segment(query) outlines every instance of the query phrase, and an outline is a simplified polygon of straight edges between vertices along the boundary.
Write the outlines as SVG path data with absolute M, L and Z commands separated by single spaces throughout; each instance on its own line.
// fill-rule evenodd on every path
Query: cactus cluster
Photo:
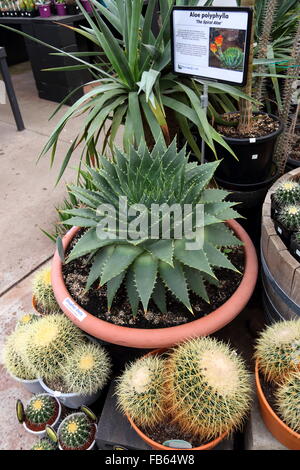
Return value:
M 3 353 L 3 359 L 4 365 L 6 369 L 9 373 L 17 378 L 24 380 L 33 380 L 37 378 L 37 375 L 31 363 L 27 359 L 26 352 L 27 348 L 27 344 L 29 329 L 29 325 L 27 326 L 20 326 L 8 337 L 4 346 Z
M 286 424 L 295 432 L 300 433 L 300 372 L 297 372 L 288 377 L 286 381 L 279 387 L 276 393 L 276 403 L 278 411 L 280 415 Z
M 45 429 L 46 424 L 52 424 L 57 418 L 59 409 L 57 401 L 55 398 L 47 394 L 40 394 L 32 397 L 26 407 L 24 413 L 25 417 L 25 421 L 28 427 L 39 427 Z
M 37 307 L 39 307 L 43 310 L 39 313 L 51 314 L 60 312 L 60 309 L 56 301 L 53 291 L 51 283 L 51 272 L 49 267 L 38 272 L 34 278 L 32 287 L 33 291 L 33 295 L 37 303 Z
M 278 221 L 287 229 L 291 231 L 299 231 L 300 229 L 300 204 L 296 204 L 292 205 L 288 205 L 282 208 L 278 216 Z
M 244 59 L 244 54 L 242 50 L 240 48 L 236 47 L 230 47 L 220 54 L 220 59 L 224 67 L 229 69 L 234 70 L 240 69 L 243 65 Z
M 79 413 L 74 413 L 66 417 L 62 422 L 59 428 L 58 433 L 58 440 L 61 447 L 65 450 L 84 450 L 88 448 L 92 443 L 94 439 L 95 433 L 95 423 L 83 412 L 77 412 Z
M 93 394 L 103 387 L 106 383 L 111 370 L 111 360 L 102 346 L 91 343 L 84 344 L 84 343 L 74 349 L 74 350 L 66 359 L 62 366 L 62 375 L 64 383 L 69 393 L 79 393 L 85 395 Z
M 123 374 L 118 380 L 116 391 L 118 401 L 118 405 L 124 414 L 128 414 L 138 426 L 142 426 L 153 427 L 163 418 L 165 411 L 163 406 L 165 389 L 164 384 L 165 361 L 160 356 L 148 356 L 137 360 L 126 368 Z
M 45 379 L 49 379 L 59 377 L 61 373 L 60 367 L 65 359 L 76 347 L 82 343 L 84 337 L 82 331 L 78 328 L 65 316 L 58 314 L 54 314 L 41 318 L 38 322 L 34 322 L 31 326 L 28 339 L 27 352 L 27 358 L 39 375 Z
M 258 361 L 260 370 L 268 382 L 269 381 L 279 383 L 283 381 L 290 373 L 299 369 L 300 365 L 300 320 L 291 320 L 287 321 L 279 322 L 265 329 L 261 334 L 257 342 L 255 356 Z
M 274 193 L 273 198 L 274 196 L 274 201 L 280 206 L 292 205 L 300 203 L 300 185 L 298 182 L 294 181 L 286 181 L 288 182 L 284 182 L 279 185 Z
M 225 433 L 229 433 L 240 427 L 249 410 L 251 393 L 250 376 L 242 359 L 227 345 L 212 338 L 197 338 L 178 346 L 171 354 L 167 362 L 166 400 L 169 414 L 182 430 L 198 436 L 206 440 L 216 438 Z
M 41 438 L 43 439 L 39 439 L 32 447 L 31 450 L 38 450 L 45 451 L 56 450 L 57 448 L 57 444 L 56 444 L 49 439 L 47 438 Z

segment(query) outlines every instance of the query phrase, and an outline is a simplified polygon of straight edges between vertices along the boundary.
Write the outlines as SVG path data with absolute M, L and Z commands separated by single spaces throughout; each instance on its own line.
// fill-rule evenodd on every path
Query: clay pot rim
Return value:
M 261 386 L 259 374 L 259 365 L 258 360 L 256 360 L 255 367 L 255 379 L 256 383 L 257 393 L 261 402 L 266 409 L 272 416 L 279 426 L 286 432 L 291 435 L 295 438 L 300 440 L 300 434 L 293 430 L 281 420 L 270 405 L 265 396 Z
M 207 443 L 198 447 L 187 449 L 183 449 L 173 448 L 166 446 L 154 441 L 141 431 L 139 427 L 138 427 L 127 413 L 126 414 L 127 418 L 133 428 L 142 439 L 149 445 L 155 449 L 160 450 L 188 451 L 209 450 L 217 445 L 224 439 L 227 437 L 228 433 L 224 432 L 222 435 L 215 439 L 210 441 Z M 167 351 L 173 348 L 162 348 L 160 349 L 156 349 L 147 353 L 142 357 L 146 357 L 154 355 L 162 355 Z
M 172 346 L 191 337 L 203 336 L 214 333 L 232 321 L 246 306 L 255 288 L 258 272 L 258 264 L 256 252 L 252 242 L 246 231 L 235 220 L 229 220 L 227 224 L 244 243 L 245 259 L 245 267 L 241 282 L 230 298 L 223 304 L 208 315 L 184 324 L 170 327 L 151 329 L 133 328 L 125 327 L 109 323 L 94 316 L 79 306 L 71 296 L 65 285 L 62 273 L 62 263 L 56 248 L 52 264 L 51 277 L 53 290 L 57 301 L 60 307 L 73 323 L 89 334 L 105 341 L 123 346 L 146 349 L 152 349 Z M 74 227 L 63 237 L 63 247 L 66 248 L 80 228 Z M 79 317 L 62 304 L 68 297 L 79 311 Z

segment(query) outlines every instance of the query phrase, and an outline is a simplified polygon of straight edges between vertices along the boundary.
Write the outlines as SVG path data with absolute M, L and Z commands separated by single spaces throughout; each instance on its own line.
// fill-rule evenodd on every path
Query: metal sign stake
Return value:
M 203 85 L 203 92 L 201 96 L 201 107 L 204 109 L 206 117 L 207 117 L 208 111 L 208 106 L 209 102 L 208 97 L 208 84 L 204 82 Z M 205 141 L 206 140 L 202 139 L 201 148 L 201 164 L 205 163 Z

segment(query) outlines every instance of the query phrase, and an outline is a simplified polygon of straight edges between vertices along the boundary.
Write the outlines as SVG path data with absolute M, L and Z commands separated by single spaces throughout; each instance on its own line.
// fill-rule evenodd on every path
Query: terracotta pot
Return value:
M 62 272 L 62 264 L 57 249 L 53 259 L 51 273 L 52 286 L 57 302 L 66 315 L 81 329 L 91 335 L 107 342 L 129 347 L 147 349 L 170 347 L 189 338 L 209 335 L 222 328 L 229 323 L 241 312 L 248 302 L 256 285 L 258 270 L 258 263 L 255 249 L 249 237 L 243 228 L 235 221 L 231 220 L 226 223 L 245 244 L 245 271 L 240 285 L 231 297 L 219 308 L 206 316 L 188 323 L 172 327 L 153 329 L 144 329 L 124 327 L 112 324 L 95 317 L 79 306 L 71 297 L 64 283 Z M 65 250 L 79 229 L 77 226 L 73 228 L 63 237 L 63 245 Z
M 258 362 L 256 362 L 255 373 L 256 386 L 259 404 L 262 417 L 265 424 L 268 429 L 276 439 L 289 449 L 292 450 L 300 450 L 300 434 L 290 429 L 277 415 L 269 404 L 263 392 L 260 381 L 259 373 L 259 369 Z
M 184 450 L 188 451 L 209 450 L 217 446 L 227 435 L 227 433 L 225 433 L 219 437 L 214 440 L 207 443 L 201 446 L 189 449 L 178 449 L 165 446 L 154 441 L 146 435 L 138 428 L 130 417 L 127 413 L 126 416 L 132 427 L 141 438 L 151 447 L 156 450 L 171 450 L 184 451 Z M 161 348 L 163 349 L 158 349 L 150 352 L 145 355 L 145 357 L 152 355 L 160 355 L 167 351 L 167 348 Z

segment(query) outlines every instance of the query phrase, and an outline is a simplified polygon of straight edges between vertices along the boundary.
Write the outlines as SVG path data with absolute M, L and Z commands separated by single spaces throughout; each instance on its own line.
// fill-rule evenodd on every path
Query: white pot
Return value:
M 27 380 L 21 379 L 11 374 L 9 375 L 16 381 L 20 383 L 30 392 L 34 394 L 44 393 L 44 390 L 40 383 L 39 379 Z
M 28 432 L 37 436 L 42 437 L 46 436 L 46 430 L 38 431 L 34 431 L 28 428 L 25 422 L 23 422 L 23 426 L 27 432 Z M 58 414 L 56 420 L 50 425 L 54 428 L 58 423 L 60 419 L 61 413 L 61 405 L 58 399 L 54 397 L 56 401 L 58 404 Z M 42 395 L 46 395 L 48 394 L 44 394 Z
M 90 448 L 84 449 L 88 451 L 89 450 L 93 450 L 93 449 L 95 445 L 96 441 L 94 440 L 89 447 Z M 97 424 L 94 424 L 95 428 L 95 436 L 96 438 L 97 428 Z M 58 444 L 59 450 L 65 450 L 60 446 L 62 445 Z M 60 425 L 57 432 L 59 434 Z

